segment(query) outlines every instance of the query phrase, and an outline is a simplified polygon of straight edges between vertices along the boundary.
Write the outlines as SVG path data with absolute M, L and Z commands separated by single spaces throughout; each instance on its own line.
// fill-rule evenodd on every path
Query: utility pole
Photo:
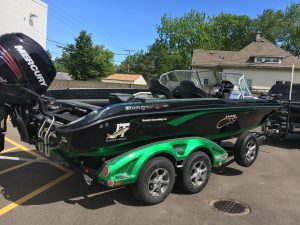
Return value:
M 127 50 L 123 50 L 127 52 L 128 52 L 128 57 L 129 55 L 128 62 L 128 71 L 127 71 L 129 75 L 130 71 L 130 65 L 131 61 L 130 63 L 131 59 L 131 53 L 136 51 L 134 50 L 131 49 Z

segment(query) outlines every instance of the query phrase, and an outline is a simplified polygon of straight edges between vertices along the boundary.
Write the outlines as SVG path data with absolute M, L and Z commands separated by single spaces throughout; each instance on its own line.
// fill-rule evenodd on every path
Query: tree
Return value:
M 209 31 L 211 34 L 211 39 L 215 44 L 213 49 L 224 50 L 237 51 L 243 48 L 247 45 L 253 41 L 254 36 L 256 32 L 254 22 L 248 16 L 244 15 L 236 15 L 224 13 L 219 14 L 221 15 L 215 16 L 210 18 L 208 23 L 210 27 Z
M 289 6 L 288 6 L 284 12 L 284 16 L 283 21 L 284 21 L 283 26 L 283 33 L 282 37 L 280 41 L 282 41 L 281 47 L 286 50 L 290 52 L 296 56 L 300 57 L 300 4 L 299 4 L 294 3 Z
M 172 49 L 165 46 L 165 44 L 158 40 L 156 40 L 156 42 L 151 46 L 150 46 L 148 55 L 152 61 L 152 63 L 154 66 L 153 74 L 156 75 L 160 75 L 163 73 L 174 70 L 184 69 L 188 69 L 190 65 L 190 63 L 191 53 L 187 51 L 180 51 L 180 49 L 176 48 L 176 47 Z
M 194 49 L 209 49 L 214 48 L 214 43 L 210 39 L 209 27 L 206 22 L 206 15 L 195 10 L 192 10 L 181 17 L 173 18 L 166 14 L 161 19 L 161 24 L 157 26 L 158 38 L 150 48 L 148 53 L 151 63 L 154 67 L 153 73 L 157 75 L 171 70 L 180 69 L 188 69 L 190 66 L 191 56 Z
M 257 31 L 261 32 L 264 37 L 270 41 L 274 43 L 278 43 L 282 36 L 283 16 L 284 16 L 282 11 L 279 11 L 275 12 L 274 10 L 270 9 L 265 9 L 262 14 L 257 17 L 254 21 L 255 25 Z
M 125 58 L 118 67 L 117 71 L 121 73 L 128 73 L 128 67 L 129 69 L 129 73 L 132 74 L 139 74 L 143 75 L 146 80 L 148 79 L 148 76 L 154 72 L 154 67 L 153 62 L 148 53 L 143 51 L 139 51 L 134 54 Z
M 53 61 L 54 67 L 55 67 L 57 72 L 68 72 L 67 68 L 64 65 L 64 59 L 65 61 L 67 56 L 68 57 L 67 55 L 63 53 L 62 57 L 59 58 L 55 58 Z
M 276 44 L 280 47 L 299 57 L 300 55 L 300 4 L 296 3 L 292 3 L 291 5 L 287 7 L 284 11 L 282 10 L 275 11 L 270 9 L 264 10 L 262 14 L 258 16 L 255 21 L 257 30 L 261 31 L 264 37 Z
M 164 15 L 161 20 L 161 24 L 157 27 L 158 39 L 160 44 L 164 44 L 167 48 L 172 49 L 177 49 L 186 52 L 191 53 L 194 49 L 199 48 L 207 49 L 212 48 L 208 31 L 207 33 L 209 27 L 205 21 L 206 17 L 205 13 L 200 13 L 195 10 L 191 10 L 190 12 L 185 14 L 181 17 L 173 18 L 167 15 Z
M 49 58 L 52 59 L 52 55 L 49 49 L 47 49 L 46 52 Z
M 66 68 L 67 72 L 71 74 L 76 80 L 83 80 L 96 79 L 110 74 L 114 72 L 114 68 L 113 61 L 114 54 L 110 51 L 99 45 L 94 46 L 92 41 L 91 34 L 89 34 L 85 31 L 81 31 L 79 35 L 75 40 L 75 44 L 68 44 L 65 48 L 64 46 L 62 57 L 58 61 Z

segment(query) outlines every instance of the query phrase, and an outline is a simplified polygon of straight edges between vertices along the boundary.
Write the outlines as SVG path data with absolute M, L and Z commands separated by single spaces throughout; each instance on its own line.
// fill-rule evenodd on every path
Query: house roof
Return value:
M 192 62 L 192 66 L 196 66 L 217 67 L 219 66 L 224 67 L 247 67 L 270 68 L 291 68 L 292 64 L 294 64 L 296 69 L 300 69 L 300 60 L 286 51 L 278 47 L 263 37 L 258 39 L 239 51 L 216 51 L 198 50 L 194 50 L 193 55 Z M 281 64 L 269 63 L 254 63 L 253 57 L 260 57 L 258 56 L 271 57 L 278 57 L 282 58 Z
M 111 80 L 126 81 L 135 81 L 141 77 L 142 77 L 142 75 L 136 74 L 112 74 L 114 75 L 110 75 L 103 79 L 106 80 Z

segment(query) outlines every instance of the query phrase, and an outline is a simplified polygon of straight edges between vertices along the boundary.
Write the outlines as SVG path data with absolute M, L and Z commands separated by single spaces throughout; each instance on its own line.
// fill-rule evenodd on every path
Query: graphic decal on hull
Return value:
M 167 104 L 157 104 L 153 105 L 137 105 L 125 106 L 125 111 L 142 111 L 146 110 L 151 109 L 159 110 L 160 109 L 169 107 L 169 105 Z
M 238 118 L 236 114 L 231 114 L 233 115 L 226 115 L 225 118 L 222 119 L 217 123 L 216 128 L 219 129 L 220 129 L 226 126 L 226 127 L 231 124 L 234 124 L 237 120 Z
M 115 141 L 126 140 L 125 133 L 129 130 L 130 126 L 130 123 L 119 123 L 121 124 L 117 124 L 116 131 L 112 134 L 107 134 L 106 142 Z
M 142 119 L 142 122 L 148 123 L 151 122 L 160 122 L 167 121 L 167 118 L 149 118 L 145 119 Z

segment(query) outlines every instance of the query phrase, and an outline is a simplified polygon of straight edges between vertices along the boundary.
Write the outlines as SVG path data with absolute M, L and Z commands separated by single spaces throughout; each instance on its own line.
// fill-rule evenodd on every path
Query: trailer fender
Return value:
M 209 152 L 209 154 L 213 166 L 218 166 L 225 162 L 228 156 L 226 151 L 221 147 L 215 143 L 207 139 L 199 137 L 190 137 L 186 138 L 182 138 L 165 140 L 157 142 L 142 146 L 125 153 L 105 162 L 106 166 L 100 171 L 99 170 L 98 176 L 99 180 L 106 183 L 109 186 L 117 186 L 131 184 L 135 182 L 138 177 L 139 173 L 147 161 L 156 156 L 162 155 L 166 155 L 170 158 L 175 162 L 186 160 L 187 158 L 192 152 L 204 150 Z M 104 174 L 109 170 L 108 174 Z M 104 168 L 105 168 L 105 173 L 103 173 Z

